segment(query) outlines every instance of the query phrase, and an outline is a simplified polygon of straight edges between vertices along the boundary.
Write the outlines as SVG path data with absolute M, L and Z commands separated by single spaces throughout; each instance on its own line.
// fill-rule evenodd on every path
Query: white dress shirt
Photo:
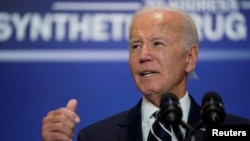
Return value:
M 153 118 L 152 115 L 153 113 L 159 110 L 160 109 L 148 101 L 145 97 L 143 97 L 142 102 L 141 110 L 142 120 L 142 129 L 143 141 L 147 141 L 148 134 L 151 127 L 155 120 L 154 116 Z M 187 122 L 189 112 L 190 108 L 190 99 L 187 91 L 184 96 L 179 100 L 182 111 L 183 117 L 182 115 L 182 120 L 185 122 Z M 178 141 L 176 137 L 172 131 L 171 138 L 172 136 L 172 141 Z M 183 134 L 184 137 L 185 135 L 185 129 L 181 127 L 181 130 Z

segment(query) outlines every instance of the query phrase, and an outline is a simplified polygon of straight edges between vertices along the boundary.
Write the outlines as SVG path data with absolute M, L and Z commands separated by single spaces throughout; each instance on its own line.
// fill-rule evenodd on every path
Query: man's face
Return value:
M 163 94 L 167 92 L 173 92 L 178 94 L 183 95 L 186 89 L 186 77 L 187 51 L 184 50 L 182 44 L 182 29 L 179 17 L 180 18 L 178 14 L 170 13 L 156 12 L 154 13 L 148 13 L 141 15 L 136 18 L 131 26 L 130 37 L 129 63 L 132 75 L 138 88 L 144 95 L 150 99 L 158 99 Z

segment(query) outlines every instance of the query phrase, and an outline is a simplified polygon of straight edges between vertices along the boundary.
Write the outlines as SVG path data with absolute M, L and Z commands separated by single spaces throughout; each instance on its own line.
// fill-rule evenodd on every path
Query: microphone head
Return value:
M 212 91 L 207 93 L 203 96 L 202 103 L 202 107 L 201 111 L 202 117 L 205 123 L 210 124 L 214 124 L 219 123 L 223 121 L 225 117 L 225 113 L 222 100 L 219 94 L 215 92 Z
M 175 94 L 171 93 L 167 93 L 163 95 L 162 96 L 160 102 L 160 119 L 161 121 L 166 123 L 167 124 L 179 124 L 181 122 L 182 116 L 182 112 L 179 101 Z
M 207 102 L 208 101 L 212 98 L 217 101 L 220 101 L 223 105 L 221 96 L 217 93 L 213 91 L 209 91 L 211 92 L 208 92 L 203 96 L 202 101 L 202 105 L 206 104 Z

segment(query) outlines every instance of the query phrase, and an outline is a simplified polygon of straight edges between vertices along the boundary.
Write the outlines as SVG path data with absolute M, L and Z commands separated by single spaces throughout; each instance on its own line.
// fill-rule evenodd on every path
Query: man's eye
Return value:
M 153 46 L 154 45 L 155 46 L 159 46 L 164 44 L 160 42 L 154 42 Z
M 139 45 L 131 45 L 131 49 L 136 49 L 140 47 Z

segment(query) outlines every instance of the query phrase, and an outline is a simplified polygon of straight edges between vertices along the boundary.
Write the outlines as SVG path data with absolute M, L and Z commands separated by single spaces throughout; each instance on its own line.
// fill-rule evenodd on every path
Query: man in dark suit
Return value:
M 182 120 L 193 127 L 201 118 L 200 112 L 201 108 L 194 100 L 187 90 L 187 81 L 189 77 L 196 78 L 195 69 L 198 56 L 198 35 L 196 27 L 191 17 L 183 11 L 159 6 L 151 6 L 149 7 L 144 7 L 136 12 L 132 20 L 130 28 L 129 45 L 129 62 L 131 73 L 134 79 L 136 86 L 143 95 L 141 99 L 136 106 L 129 110 L 113 116 L 96 123 L 80 131 L 78 137 L 78 141 L 147 141 L 148 135 L 155 120 L 153 114 L 159 110 L 161 96 L 169 92 L 174 93 L 179 100 L 183 115 Z M 43 120 L 42 135 L 43 141 L 68 141 L 72 139 L 73 131 L 75 124 L 81 120 L 75 112 L 77 101 L 72 99 L 65 108 L 61 108 L 50 112 Z M 236 116 L 227 114 L 222 124 L 249 124 L 249 120 Z M 195 134 L 198 141 L 203 140 L 203 136 L 206 132 L 204 128 L 196 130 Z M 184 136 L 184 140 L 190 140 L 191 132 L 185 128 L 181 128 L 180 131 Z M 176 135 L 170 132 L 172 141 L 177 140 Z

